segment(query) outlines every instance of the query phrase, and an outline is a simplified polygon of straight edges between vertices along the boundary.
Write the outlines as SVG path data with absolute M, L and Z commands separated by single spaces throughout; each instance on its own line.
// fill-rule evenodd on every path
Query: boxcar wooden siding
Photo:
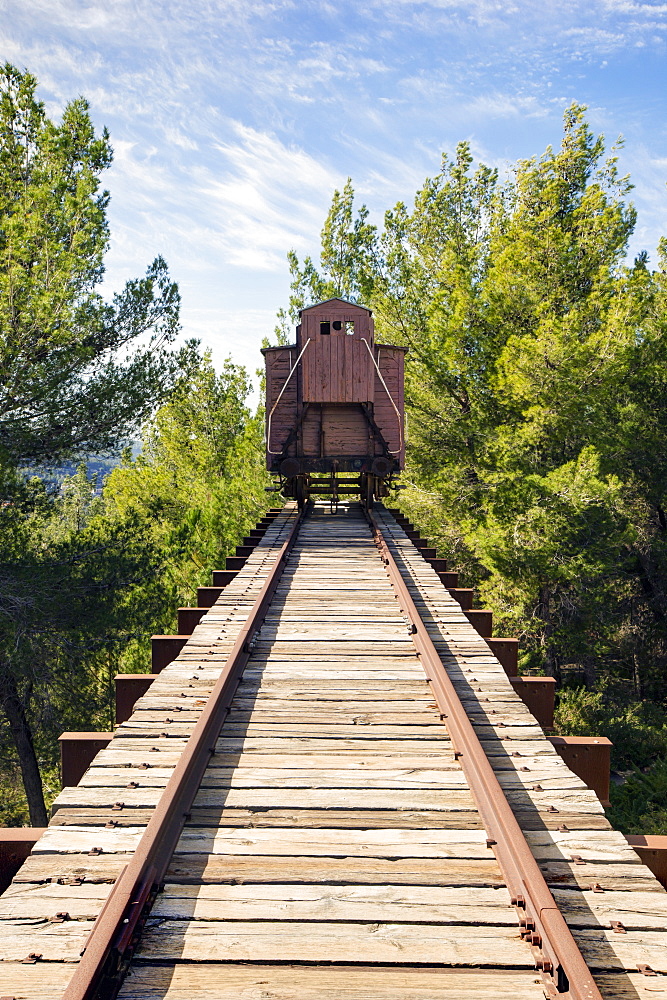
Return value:
M 370 354 L 358 331 L 359 321 L 357 316 L 354 334 L 350 335 L 342 331 L 331 330 L 331 334 L 321 335 L 320 330 L 321 316 L 310 316 L 307 322 L 307 337 L 311 338 L 301 363 L 304 402 L 365 403 L 372 402 L 374 395 L 374 368 Z M 351 321 L 353 317 L 345 317 L 341 322 Z
M 392 345 L 375 345 L 371 311 L 339 299 L 334 299 L 303 310 L 295 345 L 264 349 L 267 375 L 267 464 L 270 469 L 294 429 L 300 427 L 284 454 L 312 459 L 354 458 L 369 461 L 385 452 L 363 411 L 367 406 L 391 454 L 403 468 L 405 452 L 403 420 L 404 402 L 403 381 L 405 348 Z M 298 358 L 299 362 L 290 379 L 290 373 Z
M 311 406 L 303 422 L 303 453 L 310 457 L 355 457 L 373 454 L 373 445 L 370 435 L 370 428 L 360 406 L 324 404 Z
M 374 400 L 374 418 L 392 454 L 400 452 L 401 468 L 404 462 L 405 452 L 404 427 L 404 361 L 405 349 L 401 347 L 376 345 L 375 354 L 377 363 L 392 400 L 400 414 L 400 425 L 396 412 L 378 375 L 374 370 L 375 385 Z
M 286 347 L 265 349 L 267 379 L 266 385 L 267 439 L 270 431 L 270 439 L 267 443 L 270 451 L 278 453 L 297 419 L 297 387 L 298 371 L 293 374 L 281 397 L 278 405 L 272 415 L 269 429 L 269 417 L 295 361 L 298 356 L 296 347 Z M 294 454 L 295 450 L 293 446 L 288 453 Z

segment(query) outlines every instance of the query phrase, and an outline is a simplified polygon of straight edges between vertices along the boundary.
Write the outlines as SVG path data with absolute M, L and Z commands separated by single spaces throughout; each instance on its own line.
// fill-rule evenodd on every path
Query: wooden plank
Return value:
M 413 886 L 279 885 L 241 885 L 169 886 L 166 893 L 161 894 L 152 912 L 153 916 L 171 920 L 188 919 L 219 921 L 224 920 L 337 921 L 448 923 L 499 925 L 517 928 L 517 916 L 506 889 L 455 887 Z M 46 909 L 54 904 L 49 899 Z
M 543 1000 L 543 990 L 535 973 L 527 970 L 438 968 L 433 969 L 405 966 L 307 966 L 283 964 L 254 966 L 212 962 L 170 966 L 144 963 L 141 957 L 121 992 L 119 1000 L 217 1000 L 259 1000 L 262 996 L 275 1000 L 460 1000 L 465 997 L 469 1000 Z M 44 993 L 44 1000 L 51 1000 L 51 994 Z M 34 1000 L 42 1000 L 42 995 L 36 995 Z
M 92 926 L 92 921 L 75 920 L 58 923 L 27 919 L 22 919 L 2 921 L 0 941 L 0 965 L 6 962 L 22 962 L 31 953 L 40 953 L 42 961 L 46 963 L 66 961 L 71 963 L 79 961 L 80 955 Z M 13 988 L 10 996 L 15 996 Z
M 419 829 L 481 829 L 481 822 L 476 814 L 467 812 L 449 812 L 394 810 L 352 810 L 338 809 L 324 810 L 265 808 L 254 810 L 250 808 L 218 808 L 192 808 L 192 826 L 258 828 L 265 827 L 374 829 L 410 828 Z M 109 809 L 75 809 L 61 808 L 56 814 L 51 824 L 64 826 L 85 824 L 92 827 L 103 826 L 111 820 L 124 827 L 147 823 L 152 811 L 136 809 L 114 812 Z M 544 826 L 543 821 L 537 817 L 541 830 Z
M 372 962 L 381 963 L 403 961 L 408 953 L 413 964 L 418 962 L 477 966 L 487 964 L 491 955 L 495 966 L 533 967 L 532 955 L 514 928 L 479 926 L 472 935 L 469 927 L 456 925 L 417 925 L 394 923 L 351 923 L 301 922 L 298 936 L 289 922 L 247 922 L 215 923 L 193 920 L 186 922 L 165 920 L 158 924 L 149 918 L 150 933 L 145 936 L 142 948 L 142 960 L 163 961 L 177 952 L 182 961 L 202 961 L 214 954 L 217 960 L 329 962 Z M 644 950 L 653 954 L 653 948 L 645 945 Z M 592 947 L 590 953 L 596 955 L 600 950 Z
M 278 855 L 370 857 L 424 857 L 486 859 L 492 856 L 483 830 L 412 829 L 402 828 L 367 830 L 337 829 L 292 829 L 288 828 L 254 829 L 242 832 L 234 828 L 199 828 L 187 825 L 179 842 L 179 852 L 243 855 Z M 573 854 L 589 862 L 601 862 L 643 866 L 631 848 L 623 850 L 616 840 L 623 837 L 614 831 L 596 833 L 595 838 L 585 838 L 580 834 L 565 835 L 552 831 L 528 832 L 527 838 L 536 857 L 541 861 L 570 861 Z M 128 832 L 123 843 L 130 841 Z
M 465 788 L 440 791 L 428 789 L 372 789 L 358 788 L 346 789 L 270 788 L 250 789 L 229 788 L 221 798 L 221 789 L 204 786 L 200 789 L 195 799 L 194 807 L 232 807 L 253 808 L 356 809 L 431 810 L 446 811 L 475 809 L 470 792 Z M 62 806 L 111 807 L 120 800 L 128 808 L 155 807 L 162 791 L 160 786 L 146 783 L 137 787 L 76 786 L 64 789 L 54 804 L 56 810 Z M 574 804 L 562 793 L 550 796 L 549 803 Z
M 585 927 L 599 925 L 608 929 L 612 920 L 619 921 L 628 929 L 639 930 L 648 929 L 667 931 L 667 893 L 639 891 L 610 891 L 606 892 L 576 891 L 553 888 L 552 892 L 570 927 Z
M 189 824 L 184 830 L 177 847 L 179 854 L 194 853 L 265 856 L 409 858 L 446 858 L 489 859 L 493 856 L 486 844 L 486 836 L 483 830 L 468 831 L 396 829 L 387 830 L 285 829 L 255 829 L 251 830 L 194 828 Z
M 385 963 L 487 962 L 497 983 L 497 961 L 525 966 L 533 988 L 532 953 L 520 939 L 501 877 L 410 639 L 365 526 L 352 518 L 315 516 L 303 532 L 259 639 L 187 824 L 144 942 L 142 962 L 161 962 L 172 948 L 180 961 L 209 964 L 211 956 L 265 962 L 357 962 L 352 990 L 359 987 L 358 970 Z M 566 768 L 509 685 L 497 661 L 410 543 L 399 543 L 414 575 L 410 586 L 488 753 L 547 879 L 596 969 L 624 969 L 638 955 L 653 955 L 666 936 L 665 893 L 606 820 L 596 797 Z M 51 909 L 71 911 L 83 932 L 137 839 L 195 723 L 266 572 L 281 533 L 275 531 L 272 546 L 257 550 L 135 713 L 87 773 L 83 786 L 60 795 L 54 824 L 0 906 L 0 917 L 10 945 L 19 923 L 48 921 Z M 331 443 L 345 431 L 345 421 L 331 406 L 325 415 Z M 613 935 L 609 923 L 622 920 L 629 934 Z M 84 877 L 82 887 L 63 884 Z
M 373 884 L 502 886 L 503 882 L 495 860 L 443 859 L 420 858 L 414 859 L 337 858 L 198 855 L 174 855 L 168 875 L 169 882 L 284 882 Z M 556 888 L 578 888 L 589 891 L 597 883 L 604 891 L 647 892 L 661 896 L 664 892 L 649 870 L 640 865 L 550 862 L 541 864 L 547 883 Z M 113 882 L 128 859 L 123 854 L 95 856 L 68 854 L 30 857 L 17 874 L 15 883 L 42 883 L 54 880 L 80 879 L 88 882 Z
M 272 827 L 276 826 L 367 829 L 372 828 L 404 828 L 481 829 L 482 823 L 474 810 L 465 811 L 439 812 L 423 810 L 368 810 L 280 808 L 263 807 L 257 808 L 215 807 L 193 807 L 192 822 L 198 826 Z M 74 825 L 103 826 L 110 821 L 124 827 L 146 825 L 153 810 L 137 808 L 128 809 L 118 812 L 105 807 L 91 808 L 59 808 L 52 821 L 52 825 Z M 611 826 L 603 814 L 557 813 L 539 812 L 533 809 L 529 811 L 515 810 L 522 829 L 529 831 L 558 830 L 563 824 L 573 831 L 609 830 Z
M 448 789 L 466 787 L 466 780 L 460 769 L 421 769 L 408 767 L 391 769 L 353 768 L 348 769 L 302 768 L 293 769 L 267 768 L 242 768 L 218 766 L 207 769 L 199 788 L 218 788 L 255 789 L 262 788 L 349 789 L 360 788 L 399 789 L 403 790 L 427 788 Z M 79 788 L 100 787 L 119 790 L 126 789 L 131 781 L 140 787 L 164 787 L 171 774 L 171 768 L 154 766 L 147 771 L 132 768 L 129 774 L 127 768 L 95 767 L 89 769 L 80 782 Z M 585 786 L 579 780 L 573 787 Z
M 0 940 L 2 936 L 3 920 L 22 921 L 39 921 L 53 919 L 57 913 L 67 912 L 71 920 L 94 920 L 111 890 L 110 883 L 86 883 L 76 886 L 53 883 L 38 884 L 26 883 L 12 884 L 0 897 Z
M 57 962 L 26 964 L 5 961 L 0 963 L 0 994 L 20 1000 L 53 1000 L 54 995 L 62 995 L 72 975 L 73 966 L 64 962 Z

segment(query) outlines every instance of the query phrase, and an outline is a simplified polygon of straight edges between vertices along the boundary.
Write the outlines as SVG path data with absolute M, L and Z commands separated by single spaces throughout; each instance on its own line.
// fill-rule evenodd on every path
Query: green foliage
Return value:
M 0 824 L 4 827 L 30 826 L 30 817 L 24 791 L 22 786 L 20 769 L 10 756 L 4 756 L 0 761 Z M 0 733 L 0 746 L 10 741 Z
M 0 451 L 15 464 L 56 464 L 65 456 L 114 447 L 128 436 L 167 391 L 179 364 L 179 357 L 166 349 L 178 329 L 179 294 L 161 257 L 156 257 L 143 278 L 131 281 L 109 304 L 95 290 L 102 278 L 109 237 L 106 215 L 110 195 L 100 189 L 100 174 L 111 164 L 112 152 L 107 131 L 96 136 L 84 98 L 69 102 L 59 123 L 51 121 L 35 95 L 36 78 L 7 64 L 0 68 L 0 373 Z
M 565 686 L 558 692 L 558 703 L 555 714 L 555 728 L 561 735 L 604 736 L 612 740 L 612 767 L 619 772 L 656 765 L 667 753 L 667 713 L 658 706 L 646 700 L 628 699 L 627 693 L 620 684 L 608 683 L 598 686 L 596 690 L 589 690 L 582 686 Z
M 628 834 L 653 835 L 667 835 L 667 758 L 664 757 L 644 772 L 638 769 L 628 776 L 623 784 L 612 788 L 611 793 L 612 808 L 607 812 L 612 825 Z
M 610 790 L 611 806 L 608 817 L 613 826 L 629 834 L 667 834 L 667 712 L 653 702 L 628 698 L 627 688 L 617 683 L 609 682 L 592 691 L 582 686 L 567 686 L 560 690 L 554 719 L 556 731 L 564 735 L 607 736 L 612 742 L 612 767 L 615 772 Z
M 628 200 L 632 184 L 617 172 L 617 144 L 608 155 L 603 137 L 593 134 L 582 107 L 574 104 L 565 111 L 561 144 L 516 165 L 506 182 L 484 164 L 475 166 L 466 142 L 418 190 L 411 208 L 402 202 L 386 213 L 381 233 L 368 229 L 358 248 L 353 243 L 352 186 L 334 197 L 329 220 L 338 222 L 348 241 L 334 238 L 335 225 L 325 226 L 320 270 L 309 258 L 302 268 L 292 253 L 292 306 L 328 293 L 334 258 L 375 315 L 377 340 L 407 345 L 406 378 L 408 454 L 400 505 L 493 612 L 497 633 L 520 636 L 523 668 L 584 685 L 562 689 L 556 722 L 562 733 L 607 735 L 615 742 L 614 765 L 624 770 L 649 766 L 650 772 L 630 778 L 621 795 L 643 797 L 632 809 L 649 824 L 663 786 L 667 749 L 667 449 L 667 239 L 661 242 L 655 271 L 643 252 L 630 267 L 625 256 L 637 215 Z
M 526 664 L 556 676 L 579 669 L 590 686 L 601 673 L 625 683 L 636 698 L 667 699 L 664 676 L 667 659 L 667 518 L 665 501 L 666 361 L 667 243 L 662 245 L 658 269 L 650 273 L 645 253 L 629 268 L 624 259 L 635 221 L 628 179 L 618 174 L 615 148 L 607 155 L 603 137 L 593 135 L 581 105 L 566 109 L 561 146 L 519 163 L 505 183 L 486 165 L 474 165 L 468 144 L 460 143 L 453 159 L 443 158 L 439 175 L 424 181 L 410 209 L 402 202 L 386 213 L 383 232 L 368 231 L 358 247 L 353 242 L 352 186 L 334 197 L 330 216 L 348 236 L 344 269 L 375 313 L 377 339 L 407 345 L 406 388 L 409 451 L 403 504 L 493 611 L 500 631 L 511 629 L 522 638 Z M 291 255 L 293 299 L 327 289 L 338 242 L 331 224 L 323 230 L 322 270 Z
M 93 485 L 87 480 L 84 466 L 64 483 L 62 493 L 51 497 L 38 479 L 27 481 L 6 466 L 2 471 L 3 504 L 0 508 L 0 701 L 4 752 L 11 761 L 17 753 L 27 791 L 32 824 L 44 823 L 45 815 L 38 764 L 48 773 L 57 768 L 57 737 L 63 729 L 98 728 L 101 719 L 107 729 L 115 668 L 125 644 L 153 632 L 152 623 L 163 604 L 162 559 L 146 527 L 133 511 L 120 512 L 94 496 Z
M 122 649 L 147 634 L 149 620 L 162 608 L 161 557 L 148 528 L 133 511 L 118 512 L 95 496 L 84 469 L 65 479 L 60 493 L 51 492 L 40 478 L 26 479 L 18 469 L 55 467 L 66 458 L 117 448 L 155 407 L 190 361 L 192 345 L 174 354 L 168 347 L 178 329 L 179 295 L 160 256 L 147 268 L 146 277 L 128 282 L 109 304 L 98 294 L 109 237 L 107 221 L 108 193 L 100 189 L 100 175 L 112 162 L 108 132 L 96 135 L 84 98 L 68 103 L 59 122 L 50 120 L 36 94 L 36 78 L 7 64 L 0 68 L 0 759 L 4 756 L 8 775 L 20 768 L 32 824 L 43 825 L 46 819 L 42 777 L 55 774 L 58 731 L 108 722 L 113 673 Z M 13 794 L 7 807 L 10 818 L 24 817 L 24 804 Z
M 177 603 L 191 604 L 195 586 L 209 584 L 211 570 L 222 565 L 265 508 L 268 477 L 264 467 L 262 413 L 252 417 L 244 404 L 250 388 L 245 371 L 227 360 L 220 375 L 213 370 L 208 356 L 200 358 L 189 377 L 184 377 L 172 396 L 145 428 L 142 452 L 134 462 L 129 455 L 107 480 L 104 497 L 123 513 L 134 511 L 151 533 L 167 564 L 165 582 L 170 587 L 170 601 L 164 612 L 165 626 L 171 625 Z

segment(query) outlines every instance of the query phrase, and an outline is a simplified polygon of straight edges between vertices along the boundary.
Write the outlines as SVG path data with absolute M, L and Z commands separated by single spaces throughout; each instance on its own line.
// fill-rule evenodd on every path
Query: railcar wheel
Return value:
M 298 509 L 302 510 L 305 506 L 309 498 L 307 482 L 305 476 L 298 476 L 296 479 L 295 493 Z
M 375 477 L 367 473 L 363 473 L 361 479 L 361 500 L 363 507 L 367 510 L 372 509 L 375 489 Z

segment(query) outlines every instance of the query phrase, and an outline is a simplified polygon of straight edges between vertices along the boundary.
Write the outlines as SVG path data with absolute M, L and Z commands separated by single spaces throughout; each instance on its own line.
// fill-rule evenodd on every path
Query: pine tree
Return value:
M 178 329 L 179 295 L 160 256 L 148 267 L 145 278 L 130 281 L 110 304 L 95 290 L 102 278 L 109 235 L 106 212 L 110 195 L 100 188 L 100 174 L 111 164 L 112 152 L 107 132 L 95 134 L 87 102 L 81 97 L 67 104 L 59 124 L 51 121 L 35 95 L 36 78 L 7 64 L 0 68 L 0 456 L 16 465 L 53 464 L 74 453 L 94 452 L 118 445 L 142 421 L 172 382 L 178 358 L 166 348 Z

